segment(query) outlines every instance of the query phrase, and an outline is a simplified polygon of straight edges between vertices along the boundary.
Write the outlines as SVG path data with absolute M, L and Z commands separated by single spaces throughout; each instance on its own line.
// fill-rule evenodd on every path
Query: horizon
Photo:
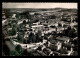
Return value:
M 5 9 L 10 8 L 25 8 L 38 9 L 48 9 L 51 8 L 49 9 L 54 8 L 64 8 L 73 9 L 77 9 L 78 6 L 77 3 L 4 3 L 3 1 L 2 6 L 2 8 L 7 8 Z

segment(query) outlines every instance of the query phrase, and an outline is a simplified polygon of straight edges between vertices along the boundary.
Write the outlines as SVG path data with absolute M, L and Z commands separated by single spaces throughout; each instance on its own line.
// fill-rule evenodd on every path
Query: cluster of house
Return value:
M 73 55 L 74 49 L 73 51 L 72 45 L 70 41 L 70 37 L 65 36 L 61 35 L 63 36 L 57 36 L 57 34 L 62 34 L 63 31 L 68 29 L 69 26 L 72 26 L 70 27 L 75 29 L 76 32 L 77 30 L 77 29 L 73 27 L 79 24 L 76 23 L 78 22 L 73 22 L 73 18 L 71 16 L 71 22 L 69 23 L 67 23 L 63 21 L 50 23 L 49 20 L 47 23 L 46 21 L 43 23 L 39 21 L 40 22 L 32 23 L 31 26 L 26 22 L 30 21 L 28 19 L 20 20 L 16 20 L 17 18 L 16 19 L 16 14 L 13 14 L 11 19 L 13 19 L 9 21 L 11 22 L 8 22 L 8 21 L 5 16 L 5 14 L 3 11 L 3 15 L 2 19 L 3 17 L 2 23 L 3 27 L 4 25 L 8 25 L 6 22 L 10 23 L 11 26 L 8 26 L 7 28 L 9 32 L 7 33 L 11 32 L 9 31 L 14 29 L 16 31 L 12 31 L 12 33 L 10 33 L 14 35 L 10 35 L 9 35 L 4 38 L 9 39 L 13 39 L 11 40 L 14 45 L 22 45 L 20 46 L 24 49 L 25 49 L 29 50 L 27 49 L 35 50 L 35 52 L 33 53 L 32 51 L 32 55 L 35 56 L 34 54 L 36 53 L 39 55 L 44 56 L 44 55 L 47 56 L 52 56 L 50 55 L 54 56 L 58 55 L 57 56 Z M 68 45 L 70 46 L 68 49 Z M 15 40 L 16 38 L 16 42 Z

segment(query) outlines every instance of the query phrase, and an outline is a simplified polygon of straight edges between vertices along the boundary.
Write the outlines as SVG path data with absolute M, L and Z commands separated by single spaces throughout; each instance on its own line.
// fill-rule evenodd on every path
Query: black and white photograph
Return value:
M 76 3 L 63 2 L 65 3 L 59 2 L 60 3 L 56 2 L 57 3 L 53 2 L 52 3 L 50 2 L 45 3 L 39 2 L 28 2 L 30 3 L 26 2 L 2 2 L 2 56 L 78 56 L 78 3 L 74 2 Z

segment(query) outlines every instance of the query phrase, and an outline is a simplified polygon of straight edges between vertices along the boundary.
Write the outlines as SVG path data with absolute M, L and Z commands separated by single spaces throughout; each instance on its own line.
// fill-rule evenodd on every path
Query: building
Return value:
M 69 37 L 64 37 L 66 36 L 62 37 L 57 37 L 56 39 L 65 43 L 68 43 L 70 41 Z
M 32 28 L 32 30 L 35 31 L 43 30 L 43 27 L 45 26 L 41 25 L 35 24 L 37 25 L 33 25 Z
M 60 50 L 62 47 L 62 43 L 58 42 L 56 43 L 57 49 L 58 50 Z
M 13 14 L 12 17 L 14 19 L 16 19 L 16 14 Z

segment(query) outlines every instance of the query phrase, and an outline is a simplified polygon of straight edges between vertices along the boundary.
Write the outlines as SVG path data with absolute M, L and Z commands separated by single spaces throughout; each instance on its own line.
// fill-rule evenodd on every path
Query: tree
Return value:
M 22 43 L 23 43 L 23 34 L 21 34 L 19 33 L 17 37 L 17 40 Z
M 39 35 L 40 34 L 36 33 L 36 42 L 39 42 Z
M 14 27 L 13 27 L 11 31 L 10 32 L 11 37 L 12 36 L 16 34 L 16 31 Z
M 30 15 L 28 10 L 26 13 L 27 20 L 28 19 L 30 19 Z
M 28 39 L 24 38 L 23 43 L 26 44 L 27 44 L 27 40 Z
M 75 30 L 74 29 L 70 29 L 72 30 L 69 30 L 68 35 L 69 37 L 74 38 L 75 36 L 75 32 L 74 34 Z
M 24 19 L 23 24 L 26 24 L 26 20 L 25 21 Z
M 29 41 L 32 42 L 33 42 L 34 38 L 33 40 L 34 36 L 34 34 L 31 32 L 29 36 Z
M 28 49 L 24 49 L 23 51 L 23 55 L 30 56 L 27 54 L 29 54 L 27 50 Z
M 60 51 L 60 53 L 65 54 L 67 54 L 67 52 L 66 48 L 62 48 Z
M 5 14 L 6 18 L 9 18 L 10 14 L 10 10 L 8 9 L 3 9 L 4 12 L 5 10 Z
M 55 19 L 57 17 L 55 15 L 51 15 L 50 18 L 51 19 Z
M 18 55 L 22 55 L 23 51 L 21 45 L 17 45 L 15 48 L 15 50 L 20 54 Z

